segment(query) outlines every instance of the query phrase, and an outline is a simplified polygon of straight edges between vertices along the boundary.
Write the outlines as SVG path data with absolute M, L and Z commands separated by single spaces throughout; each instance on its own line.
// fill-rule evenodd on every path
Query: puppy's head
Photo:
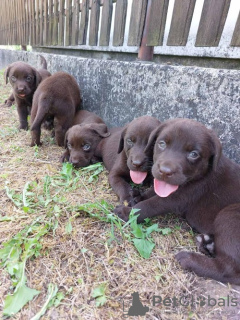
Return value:
M 146 151 L 155 143 L 154 149 L 152 173 L 154 177 L 154 182 L 155 192 L 162 197 L 166 197 L 177 190 L 179 186 L 183 185 L 189 182 L 201 179 L 211 171 L 217 170 L 219 160 L 221 156 L 221 143 L 214 133 L 214 132 L 208 129 L 202 124 L 196 121 L 188 119 L 173 119 L 162 123 L 150 136 Z
M 127 160 L 127 165 L 130 171 L 130 175 L 133 182 L 139 184 L 143 182 L 151 168 L 152 162 L 152 153 L 150 149 L 146 152 L 144 151 L 148 142 L 148 139 L 151 133 L 155 128 L 159 126 L 160 121 L 152 117 L 148 116 L 143 116 L 133 120 L 132 122 L 125 126 L 122 132 L 120 141 L 119 146 L 118 153 L 124 152 L 126 156 Z
M 92 124 L 75 125 L 69 129 L 66 133 L 65 138 L 65 148 L 68 149 L 70 155 L 69 158 L 69 162 L 73 164 L 76 168 L 88 166 L 91 162 L 94 156 L 95 151 L 98 145 L 102 138 L 107 138 L 110 134 L 108 131 L 107 126 L 103 124 L 92 123 Z
M 22 62 L 16 62 L 11 64 L 5 69 L 4 76 L 6 84 L 8 83 L 8 79 L 12 87 L 15 97 L 19 98 L 20 99 L 25 99 L 30 96 L 33 95 L 42 78 L 38 71 L 37 70 L 26 63 Z

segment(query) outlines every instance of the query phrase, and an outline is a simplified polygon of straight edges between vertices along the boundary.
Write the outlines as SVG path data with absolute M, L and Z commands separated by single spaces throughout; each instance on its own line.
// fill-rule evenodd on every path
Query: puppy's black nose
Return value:
M 160 175 L 168 177 L 172 176 L 174 172 L 173 168 L 172 168 L 169 166 L 164 165 L 160 165 L 159 169 Z
M 138 168 L 142 166 L 143 162 L 143 161 L 138 160 L 134 159 L 136 160 L 132 160 L 132 165 L 136 168 Z
M 18 93 L 20 93 L 24 92 L 24 87 L 19 87 L 18 89 Z

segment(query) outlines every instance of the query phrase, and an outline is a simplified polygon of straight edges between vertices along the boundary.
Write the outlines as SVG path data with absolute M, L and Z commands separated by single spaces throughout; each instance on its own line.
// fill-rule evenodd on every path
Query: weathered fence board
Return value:
M 59 31 L 58 44 L 63 46 L 64 44 L 64 29 L 65 23 L 64 16 L 65 4 L 65 0 L 60 0 L 59 7 Z
M 53 9 L 53 19 L 52 36 L 52 45 L 57 45 L 58 41 L 58 20 L 59 22 L 58 17 L 59 13 L 58 12 L 58 0 L 54 0 Z
M 147 46 L 155 46 L 162 45 L 165 27 L 168 8 L 169 2 L 169 0 L 162 0 L 154 1 L 151 0 L 151 4 L 150 9 L 148 15 L 148 27 L 146 35 L 146 40 Z
M 65 45 L 67 46 L 71 45 L 71 39 L 72 33 L 71 35 L 72 27 L 71 29 L 72 19 L 72 0 L 66 0 L 66 28 L 65 41 Z
M 92 46 L 96 46 L 98 41 L 98 30 L 99 24 L 100 6 L 100 0 L 92 0 L 91 13 L 90 21 L 89 40 L 89 45 Z
M 122 46 L 124 41 L 124 37 L 126 21 L 127 7 L 128 1 L 126 0 L 118 0 L 116 4 L 115 13 L 114 31 L 113 36 L 113 46 Z
M 79 45 L 83 45 L 86 44 L 86 39 L 88 27 L 89 8 L 89 0 L 84 0 L 82 1 L 81 12 L 81 17 L 80 26 L 78 42 Z
M 79 24 L 79 17 L 80 5 L 79 0 L 74 0 L 72 16 L 72 40 L 71 44 L 73 45 L 77 45 L 78 44 L 78 40 Z
M 168 38 L 167 43 L 167 45 L 172 46 L 185 46 L 187 42 L 188 37 L 191 23 L 195 6 L 196 0 L 175 0 L 175 1 L 172 20 L 171 19 L 171 24 Z
M 132 4 L 131 17 L 130 25 L 129 29 L 128 44 L 130 46 L 139 46 L 141 42 L 141 37 L 143 32 L 143 28 L 145 19 L 147 0 L 133 0 Z
M 230 4 L 230 0 L 205 0 L 204 3 L 201 17 L 197 35 L 195 46 L 218 46 L 226 19 Z
M 101 29 L 99 43 L 100 46 L 107 46 L 109 45 L 110 33 L 112 17 L 112 11 L 113 7 L 112 0 L 105 0 L 103 4 L 102 14 L 101 25 Z
M 235 27 L 232 38 L 231 42 L 231 46 L 240 46 L 240 11 L 239 13 L 236 25 L 235 26 Z

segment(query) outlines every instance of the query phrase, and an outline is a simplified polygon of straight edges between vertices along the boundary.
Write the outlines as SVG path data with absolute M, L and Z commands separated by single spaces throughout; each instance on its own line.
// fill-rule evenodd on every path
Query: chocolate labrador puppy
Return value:
M 47 65 L 46 61 L 41 55 L 41 59 L 44 69 L 37 70 L 28 64 L 24 62 L 15 62 L 9 65 L 6 69 L 4 75 L 6 84 L 8 84 L 8 78 L 13 89 L 13 92 L 10 96 L 5 102 L 6 106 L 11 106 L 15 100 L 17 108 L 20 124 L 20 129 L 28 130 L 28 125 L 27 118 L 30 113 L 31 108 L 32 104 L 33 95 L 41 81 L 51 75 L 46 69 Z
M 95 155 L 95 151 L 100 141 L 104 138 L 108 137 L 110 134 L 106 125 L 102 119 L 95 114 L 86 110 L 81 110 L 76 113 L 74 118 L 73 125 L 66 133 L 65 138 L 65 146 L 66 150 L 62 156 L 61 159 L 62 162 L 67 161 L 71 163 L 78 168 L 87 166 L 92 163 L 99 162 Z
M 39 85 L 34 95 L 31 116 L 31 135 L 32 137 L 31 146 L 40 145 L 41 125 L 47 118 L 52 117 L 54 118 L 54 122 L 55 138 L 58 145 L 63 147 L 65 134 L 70 127 L 72 126 L 75 115 L 79 108 L 80 110 L 81 102 L 80 90 L 74 77 L 65 72 L 58 72 L 46 79 Z
M 198 275 L 212 278 L 219 281 L 240 285 L 240 170 L 240 166 L 223 155 L 220 141 L 213 132 L 197 121 L 186 119 L 174 119 L 162 123 L 150 136 L 146 151 L 155 143 L 154 150 L 152 173 L 154 178 L 154 196 L 152 190 L 149 195 L 145 194 L 145 199 L 133 207 L 141 211 L 137 221 L 142 222 L 146 217 L 152 217 L 170 212 L 183 216 L 193 228 L 202 234 L 197 237 L 198 244 L 201 251 L 211 256 L 202 255 L 198 253 L 182 251 L 177 254 L 176 258 L 183 268 L 193 271 Z M 121 206 L 116 209 L 117 214 L 126 221 L 130 210 L 126 207 Z
M 144 151 L 151 133 L 161 122 L 155 118 L 148 116 L 143 116 L 133 120 L 122 129 L 116 129 L 116 132 L 109 137 L 106 141 L 103 141 L 97 151 L 101 150 L 99 154 L 103 159 L 103 162 L 109 171 L 109 182 L 114 191 L 118 196 L 121 203 L 127 202 L 127 203 L 131 204 L 135 195 L 130 183 L 131 181 L 137 184 L 141 184 L 150 173 L 152 162 L 152 149 L 145 153 Z

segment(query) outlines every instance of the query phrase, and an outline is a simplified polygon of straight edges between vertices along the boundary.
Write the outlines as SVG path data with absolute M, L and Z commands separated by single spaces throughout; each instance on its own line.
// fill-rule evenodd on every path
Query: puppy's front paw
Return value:
M 198 234 L 196 238 L 196 244 L 200 252 L 210 256 L 214 256 L 215 250 L 214 239 L 213 235 L 203 234 Z
M 191 259 L 192 253 L 187 251 L 182 251 L 178 253 L 175 256 L 175 258 L 179 263 L 183 269 L 188 269 L 189 271 L 191 264 Z
M 6 100 L 5 101 L 3 105 L 3 106 L 10 107 L 14 104 L 14 102 L 8 99 Z
M 124 205 L 120 205 L 118 206 L 114 209 L 114 213 L 121 219 L 127 222 L 129 218 L 129 214 L 132 208 Z
M 64 152 L 60 158 L 60 162 L 64 163 L 65 162 L 69 162 L 70 155 L 68 151 L 68 150 Z

